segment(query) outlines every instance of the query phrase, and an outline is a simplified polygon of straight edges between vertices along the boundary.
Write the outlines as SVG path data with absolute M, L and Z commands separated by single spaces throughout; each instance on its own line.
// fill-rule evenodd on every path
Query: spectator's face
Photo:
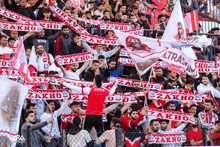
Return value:
M 137 15 L 138 13 L 138 9 L 134 9 L 133 12 L 134 15 Z
M 156 72 L 156 77 L 161 77 L 163 74 L 163 72 L 161 68 L 157 68 L 159 69 L 156 69 L 155 74 Z
M 99 63 L 93 63 L 92 66 L 92 70 L 94 71 L 98 69 L 99 67 Z
M 130 22 L 134 22 L 135 18 L 135 16 L 131 16 L 130 18 Z
M 169 106 L 167 106 L 167 110 L 171 111 L 175 111 L 175 104 L 169 104 Z
M 28 122 L 34 123 L 35 121 L 35 114 L 34 113 L 30 113 L 26 119 L 27 123 Z
M 55 109 L 55 103 L 54 102 L 50 102 L 49 105 L 52 111 L 53 113 Z M 49 110 L 48 106 L 47 107 Z
M 88 4 L 88 9 L 91 10 L 93 9 L 94 5 L 91 3 L 92 4 Z
M 1 20 L 4 21 L 8 21 L 8 19 L 4 16 L 2 16 Z
M 184 81 L 185 80 L 187 75 L 186 76 L 186 72 L 184 72 L 181 76 L 182 81 Z
M 35 4 L 35 0 L 28 0 L 28 3 L 31 5 L 29 6 L 33 6 Z
M 194 84 L 192 83 L 188 83 L 190 84 L 186 84 L 186 88 L 190 91 L 194 88 Z
M 105 12 L 104 16 L 109 19 L 110 19 L 110 13 L 109 12 Z
M 114 128 L 114 124 L 111 120 L 110 127 L 110 128 Z
M 46 77 L 45 74 L 41 74 L 37 77 Z
M 219 3 L 215 6 L 219 9 L 220 8 L 220 4 Z
M 10 31 L 10 37 L 14 38 L 16 41 L 18 38 L 18 31 Z
M 96 46 L 96 50 L 99 51 L 103 50 L 102 49 L 102 45 L 101 44 L 97 44 Z
M 64 35 L 68 35 L 69 32 L 69 28 L 63 28 L 62 32 L 63 32 Z
M 8 44 L 10 47 L 14 47 L 15 40 L 14 42 L 14 40 L 10 40 L 8 43 Z
M 153 132 L 158 132 L 159 130 L 159 122 L 158 121 L 154 121 L 152 125 L 151 127 L 150 125 L 150 127 Z
M 44 47 L 42 45 L 38 45 L 36 49 L 37 53 L 40 55 L 42 55 L 44 51 Z
M 109 64 L 109 69 L 113 69 L 111 70 L 115 69 L 116 65 L 116 64 L 115 60 L 114 63 L 112 60 Z
M 41 30 L 39 33 L 39 35 L 42 39 L 45 35 L 45 30 Z
M 31 107 L 27 110 L 29 111 L 33 111 L 35 115 L 37 114 L 37 110 L 36 105 L 34 106 L 29 106 Z
M 213 80 L 216 80 L 217 78 L 216 74 L 213 74 L 212 77 Z
M 104 5 L 100 5 L 98 8 L 99 11 L 103 11 L 104 9 Z
M 134 5 L 135 7 L 139 7 L 140 2 L 139 1 L 135 1 Z
M 20 3 L 19 3 L 22 8 L 25 8 L 27 4 L 27 1 L 25 0 L 21 0 Z
M 121 21 L 124 22 L 128 21 L 127 20 L 127 15 L 122 15 L 121 17 Z
M 215 30 L 214 33 L 215 34 L 219 34 L 220 31 L 219 30 Z
M 126 11 L 126 6 L 122 6 L 120 9 L 122 13 L 125 13 Z
M 208 111 L 211 109 L 212 109 L 212 107 L 211 103 L 207 103 L 205 102 L 204 108 L 207 112 Z
M 89 13 L 87 13 L 86 16 L 87 19 L 91 19 L 91 14 Z
M 108 30 L 108 34 L 106 36 L 109 38 L 113 36 L 113 32 L 109 31 Z
M 138 112 L 137 111 L 134 111 L 131 113 L 131 117 L 130 115 L 131 120 L 136 120 L 138 116 Z
M 189 109 L 189 113 L 193 114 L 195 116 L 196 115 L 197 107 L 195 106 Z
M 166 19 L 166 17 L 161 17 L 160 20 L 160 22 L 164 22 Z
M 104 63 L 104 59 L 100 59 L 102 58 L 98 59 L 99 63 L 100 64 Z
M 78 10 L 76 9 L 74 9 L 73 12 L 74 14 L 78 14 Z
M 133 82 L 132 87 L 134 90 L 138 90 L 140 87 L 140 83 L 138 82 Z
M 31 49 L 28 49 L 25 51 L 26 55 L 26 56 L 30 57 L 31 51 Z
M 8 45 L 8 41 L 7 38 L 3 37 L 1 39 L 1 45 L 2 47 L 6 47 Z
M 166 130 L 168 125 L 165 121 L 161 122 L 160 121 L 161 130 Z
M 79 64 L 78 63 L 74 63 L 70 65 L 71 70 L 74 72 L 76 72 L 77 68 L 78 70 Z
M 69 16 L 71 16 L 71 14 L 70 10 L 65 10 L 65 13 Z
M 162 10 L 161 13 L 163 15 L 167 14 L 166 13 L 166 10 Z
M 44 12 L 43 14 L 45 18 L 48 18 L 46 19 L 50 18 L 51 13 L 49 12 Z
M 177 74 L 176 72 L 171 72 L 171 78 L 176 78 Z
M 209 81 L 208 78 L 209 77 L 203 77 L 202 79 L 202 83 L 205 85 L 207 85 Z
M 79 113 L 80 107 L 79 105 L 72 105 L 71 108 L 72 112 L 75 113 Z
M 145 16 L 141 16 L 140 19 L 141 21 L 145 21 Z
M 73 38 L 73 39 L 76 44 L 80 42 L 81 38 L 80 36 L 77 36 Z

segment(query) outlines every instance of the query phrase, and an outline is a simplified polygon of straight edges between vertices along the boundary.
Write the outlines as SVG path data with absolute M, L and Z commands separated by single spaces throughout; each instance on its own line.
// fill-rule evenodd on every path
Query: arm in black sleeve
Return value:
M 151 35 L 152 38 L 156 38 L 157 31 L 155 29 Z
M 184 106 L 183 109 L 184 113 L 186 113 L 189 108 L 190 107 Z
M 43 1 L 44 0 L 38 0 L 38 1 L 35 5 L 30 8 L 34 11 L 35 11 Z
M 11 7 L 11 10 L 15 12 L 18 12 L 19 8 L 20 7 L 16 4 L 15 0 L 11 0 L 11 5 L 12 3 Z

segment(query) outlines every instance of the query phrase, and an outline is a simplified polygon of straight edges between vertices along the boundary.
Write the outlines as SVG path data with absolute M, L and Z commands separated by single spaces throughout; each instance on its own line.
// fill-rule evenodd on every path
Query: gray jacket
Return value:
M 45 139 L 46 137 L 38 130 L 41 128 L 47 125 L 47 121 L 44 121 L 44 122 L 33 124 L 29 122 L 25 122 L 22 126 L 21 131 L 21 136 L 22 134 L 26 141 L 27 139 L 27 126 L 30 125 L 31 127 L 31 137 L 32 147 L 40 147 L 42 143 Z M 27 145 L 25 144 L 24 146 L 26 147 Z

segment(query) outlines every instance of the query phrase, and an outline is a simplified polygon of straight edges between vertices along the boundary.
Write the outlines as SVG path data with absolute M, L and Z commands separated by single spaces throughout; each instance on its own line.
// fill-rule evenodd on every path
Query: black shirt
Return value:
M 171 79 L 167 80 L 167 81 L 164 85 L 165 90 L 166 89 L 169 89 L 182 88 L 182 87 L 179 81 L 177 81 L 175 85 L 173 87 L 169 86 L 176 81 L 174 80 Z

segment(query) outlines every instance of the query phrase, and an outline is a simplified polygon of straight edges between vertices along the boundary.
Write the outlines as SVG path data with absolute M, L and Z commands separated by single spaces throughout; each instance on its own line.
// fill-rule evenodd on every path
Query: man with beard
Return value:
M 119 77 L 119 73 L 116 69 L 115 71 L 116 65 L 116 60 L 111 59 L 109 62 L 108 67 L 108 68 L 105 72 L 106 81 L 108 81 L 108 77 L 111 76 L 115 77 Z
M 56 54 L 65 55 L 69 55 L 68 45 L 69 46 L 71 42 L 71 39 L 68 35 L 69 31 L 69 27 L 67 25 L 63 25 L 65 26 L 62 26 L 62 34 L 61 36 L 57 38 L 56 50 Z
M 141 13 L 140 15 L 139 13 L 139 18 L 137 22 L 140 26 L 141 29 L 143 27 L 145 29 L 150 29 L 150 27 L 148 23 L 145 19 L 145 14 Z M 145 36 L 150 36 L 150 32 L 147 33 L 147 30 L 145 33 Z
M 138 117 L 138 111 L 134 109 L 130 112 L 130 118 L 125 117 L 121 117 L 120 119 L 122 122 L 122 126 L 121 126 L 124 132 L 126 132 L 125 135 L 125 146 L 128 147 L 140 147 L 141 139 L 141 137 L 144 133 L 142 126 L 139 123 L 144 120 L 145 115 L 148 114 L 149 107 L 144 107 L 141 111 L 140 115 Z
M 59 68 L 61 69 L 63 73 L 66 78 L 80 80 L 80 74 L 85 70 L 89 63 L 89 60 L 85 62 L 81 68 L 79 69 L 78 70 L 79 65 L 78 63 L 74 63 L 70 64 L 70 70 L 66 71 L 66 70 L 61 64 L 60 66 L 56 60 L 54 61 L 56 62 L 54 62 L 57 67 L 61 67 Z
M 157 119 L 152 119 L 150 122 L 150 126 L 149 127 L 150 129 L 148 134 L 148 130 L 147 129 L 147 133 L 145 137 L 145 140 L 143 141 L 145 145 L 147 145 L 149 147 L 160 147 L 163 145 L 159 144 L 148 144 L 148 142 L 149 134 L 161 134 L 157 132 L 159 131 L 159 121 Z
M 96 71 L 99 70 L 99 61 L 98 60 L 94 60 L 91 67 L 89 68 L 87 72 L 85 72 L 84 76 L 84 80 L 87 81 L 93 81 L 96 75 Z
M 198 129 L 197 123 L 193 124 L 190 123 L 189 125 L 191 128 L 187 133 L 186 138 L 187 136 L 187 146 L 203 146 L 203 139 L 202 134 L 203 136 L 202 131 L 202 129 Z
M 121 5 L 119 12 L 115 15 L 115 19 L 116 21 L 120 21 L 121 19 L 122 14 L 125 13 L 126 13 L 126 5 L 122 4 L 124 5 Z
M 158 67 L 155 69 L 156 77 L 157 78 L 153 77 L 151 78 L 153 82 L 158 83 L 160 83 L 164 85 L 164 84 L 166 81 L 163 76 L 163 69 L 160 67 Z
M 35 119 L 35 115 L 33 111 L 29 111 L 27 112 L 26 112 L 24 117 L 26 122 L 22 125 L 21 134 L 25 139 L 26 141 L 27 139 L 27 128 L 30 124 L 31 128 L 31 137 L 32 135 L 31 139 L 32 145 L 34 147 L 38 147 L 36 146 L 40 147 L 43 141 L 50 143 L 48 142 L 50 142 L 50 138 L 45 136 L 41 133 L 39 129 L 40 129 L 45 126 L 49 124 L 55 123 L 54 122 L 54 118 L 52 118 L 46 121 L 40 122 L 42 123 L 35 123 L 36 117 Z M 26 147 L 26 144 L 25 145 Z
M 202 126 L 207 128 L 210 131 L 214 129 L 214 125 L 217 120 L 218 120 L 218 116 L 213 112 L 213 108 L 214 102 L 211 100 L 206 99 L 205 101 L 204 110 L 205 111 L 200 112 L 198 115 L 199 120 Z
M 125 13 L 123 13 L 120 20 L 119 19 L 119 23 L 128 23 L 128 15 Z
M 169 120 L 163 119 L 162 118 L 159 122 L 161 127 L 161 130 L 158 131 L 158 133 L 163 134 L 174 134 L 185 133 L 181 130 L 183 130 L 188 123 L 189 122 L 185 122 L 178 127 L 174 129 L 171 128 L 169 122 Z M 181 147 L 182 143 L 173 143 L 171 144 L 163 144 L 162 147 Z
M 54 63 L 54 59 L 52 55 L 45 52 L 44 47 L 42 44 L 38 44 L 36 47 L 37 56 L 38 66 L 38 72 L 43 72 L 48 73 L 49 66 Z
M 220 92 L 216 89 L 210 84 L 209 85 L 209 81 L 208 76 L 204 75 L 203 77 L 202 75 L 202 83 L 200 83 L 200 84 L 197 88 L 198 94 L 202 95 L 206 94 L 210 94 L 211 93 L 214 98 L 215 96 L 215 99 L 218 105 L 220 101 L 219 98 L 220 100 Z M 216 99 L 217 98 L 219 99 Z
M 174 102 L 170 101 L 166 103 L 167 109 L 169 111 L 175 111 L 176 107 Z M 174 128 L 175 128 L 176 124 L 180 121 L 176 121 L 172 120 L 171 123 L 171 127 Z
M 209 135 L 210 140 L 214 141 L 213 142 L 214 147 L 215 146 L 219 146 L 220 144 L 220 120 L 219 120 L 215 122 L 215 127 L 212 134 L 211 132 Z
M 40 117 L 40 121 L 43 122 L 48 120 L 52 118 L 52 117 L 49 107 L 50 106 L 51 109 L 53 113 L 53 117 L 55 118 L 54 124 L 53 125 L 51 134 L 50 135 L 51 125 L 48 125 L 42 128 L 42 130 L 47 136 L 51 137 L 51 139 L 50 143 L 47 143 L 46 141 L 45 145 L 46 147 L 50 147 L 52 146 L 56 147 L 60 147 L 62 143 L 61 140 L 62 140 L 61 137 L 57 118 L 61 115 L 63 111 L 65 111 L 69 103 L 69 97 L 58 110 L 54 111 L 55 109 L 55 104 L 53 100 L 47 100 L 47 103 L 50 105 L 48 106 L 48 105 L 46 106 L 46 110 L 44 114 Z
M 165 30 L 166 26 L 167 26 L 166 17 L 162 15 L 159 15 L 158 18 L 158 23 L 154 24 L 160 26 L 160 30 Z
M 175 77 L 177 77 L 177 73 L 172 71 L 171 70 L 171 75 L 170 79 L 168 79 L 164 85 L 164 88 L 167 89 L 178 89 L 180 92 L 182 90 L 182 86 L 178 80 L 179 79 Z

